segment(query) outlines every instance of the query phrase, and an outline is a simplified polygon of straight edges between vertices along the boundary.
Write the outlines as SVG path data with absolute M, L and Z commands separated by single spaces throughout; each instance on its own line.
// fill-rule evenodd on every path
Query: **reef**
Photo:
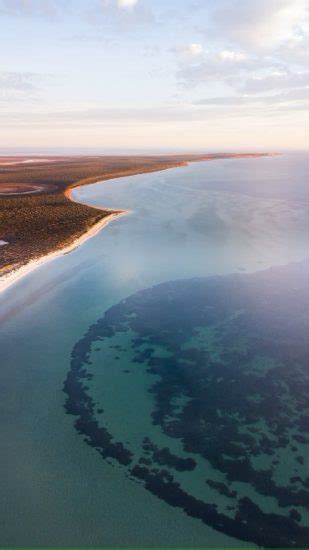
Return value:
M 308 442 L 309 340 L 309 301 L 308 264 L 302 263 L 256 273 L 172 281 L 141 291 L 113 306 L 87 332 L 72 350 L 71 368 L 64 386 L 67 413 L 76 416 L 75 425 L 88 444 L 96 448 L 103 458 L 109 457 L 125 467 L 129 477 L 141 481 L 146 489 L 171 505 L 183 509 L 185 513 L 231 536 L 265 547 L 309 547 L 309 533 L 304 519 L 309 507 L 308 473 L 305 460 Z M 148 427 L 139 443 L 130 440 L 130 425 L 123 441 L 111 433 L 103 399 L 99 418 L 96 413 L 98 407 L 84 381 L 89 377 L 92 385 L 101 369 L 116 369 L 117 362 L 104 352 L 108 349 L 116 349 L 117 356 L 123 359 L 130 348 L 130 383 L 142 371 L 149 381 L 148 392 L 152 405 Z M 127 347 L 123 345 L 124 334 L 129 339 Z

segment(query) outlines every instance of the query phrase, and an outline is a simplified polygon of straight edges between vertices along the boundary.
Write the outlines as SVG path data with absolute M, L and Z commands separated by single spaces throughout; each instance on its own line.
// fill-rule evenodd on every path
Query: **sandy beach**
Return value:
M 2 293 L 23 277 L 39 267 L 62 255 L 70 253 L 86 241 L 98 233 L 101 229 L 109 224 L 113 220 L 129 213 L 131 211 L 117 211 L 111 210 L 110 214 L 91 227 L 86 233 L 74 240 L 71 244 L 31 261 L 20 267 L 1 277 L 0 278 L 0 293 Z M 67 196 L 70 196 L 70 190 L 68 190 Z M 104 209 L 105 211 L 110 209 Z
M 72 158 L 59 157 L 50 164 L 46 158 L 44 163 L 31 162 L 38 159 L 23 157 L 18 159 L 0 158 L 1 162 L 13 162 L 22 166 L 40 164 L 37 173 L 33 167 L 25 180 L 25 168 L 13 176 L 14 181 L 8 177 L 10 173 L 6 171 L 2 178 L 0 191 L 3 195 L 3 203 L 2 236 L 8 246 L 3 247 L 3 257 L 8 265 L 12 265 L 13 269 L 0 276 L 0 292 L 4 291 L 33 270 L 59 256 L 71 252 L 113 220 L 130 212 L 104 208 L 96 208 L 72 199 L 72 190 L 82 186 L 111 179 L 187 166 L 191 162 L 233 158 L 248 158 L 269 155 L 268 153 L 216 153 L 206 154 L 179 155 L 144 157 L 103 157 L 98 159 L 89 157 Z M 59 242 L 52 241 L 46 254 L 46 243 L 52 234 L 45 231 L 49 221 L 58 229 Z M 28 246 L 38 239 L 38 243 L 45 243 L 45 249 L 40 254 L 40 246 L 30 259 L 25 236 L 28 240 Z M 33 213 L 41 217 L 42 228 L 38 235 Z M 4 238 L 14 233 L 18 225 L 17 239 Z M 103 219 L 97 221 L 100 210 L 106 213 Z M 5 217 L 5 212 L 14 210 L 15 214 Z M 79 220 L 74 229 L 71 224 Z M 8 195 L 15 195 L 14 202 Z M 74 210 L 70 218 L 67 214 Z M 23 234 L 27 226 L 27 235 Z M 12 227 L 12 219 L 16 220 Z

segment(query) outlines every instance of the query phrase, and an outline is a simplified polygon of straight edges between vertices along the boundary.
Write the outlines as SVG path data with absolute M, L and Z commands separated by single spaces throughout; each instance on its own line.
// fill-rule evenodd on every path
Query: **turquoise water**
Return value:
M 306 402 L 308 351 L 306 347 L 308 300 L 307 272 L 309 207 L 308 158 L 299 154 L 278 157 L 198 163 L 164 172 L 124 178 L 76 189 L 74 199 L 94 205 L 131 209 L 132 213 L 114 222 L 75 251 L 36 270 L 1 296 L 1 424 L 3 444 L 1 474 L 1 545 L 184 546 L 231 546 L 266 545 L 278 539 L 283 546 L 307 546 L 306 517 L 308 473 L 305 460 Z

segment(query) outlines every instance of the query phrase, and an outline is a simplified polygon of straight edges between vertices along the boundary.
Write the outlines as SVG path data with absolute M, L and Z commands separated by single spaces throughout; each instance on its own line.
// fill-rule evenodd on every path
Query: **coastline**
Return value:
M 115 219 L 128 214 L 130 210 L 117 211 L 111 210 L 111 213 L 89 228 L 89 230 L 79 237 L 75 239 L 71 244 L 53 251 L 45 255 L 31 261 L 12 271 L 7 274 L 0 277 L 0 294 L 2 293 L 23 277 L 39 267 L 62 255 L 70 253 L 96 234 L 104 227 L 106 226 Z M 109 209 L 103 209 L 106 211 Z
M 130 213 L 130 210 L 122 210 L 120 211 L 108 208 L 102 208 L 98 207 L 99 210 L 110 213 L 93 225 L 82 235 L 74 239 L 71 244 L 61 247 L 28 262 L 12 270 L 4 275 L 0 276 L 0 294 L 11 287 L 22 278 L 41 266 L 60 256 L 70 253 L 96 234 L 111 222 L 117 218 L 121 217 Z M 128 174 L 120 172 L 105 179 L 99 180 L 95 178 L 91 178 L 86 182 L 79 181 L 76 185 L 72 185 L 64 190 L 63 195 L 72 202 L 80 203 L 72 198 L 72 192 L 82 187 L 111 179 L 116 179 L 129 176 Z M 180 167 L 187 166 L 189 162 L 181 162 L 169 167 L 152 169 L 149 171 L 158 171 Z M 86 203 L 81 203 L 87 207 L 94 208 Z M 142 170 L 141 172 L 129 175 L 138 175 L 144 173 Z
M 60 256 L 71 252 L 97 233 L 112 221 L 117 218 L 130 213 L 130 210 L 118 210 L 96 207 L 108 214 L 94 224 L 80 236 L 76 238 L 68 245 L 61 246 L 49 252 L 31 260 L 0 276 L 0 294 L 9 288 L 16 282 L 29 273 L 40 266 Z M 200 161 L 204 162 L 207 161 L 238 158 L 254 158 L 262 156 L 271 156 L 274 154 L 266 153 L 253 153 L 235 154 L 227 154 L 201 155 L 196 158 L 183 158 L 179 157 L 173 159 L 170 165 L 160 165 L 145 167 L 134 168 L 133 171 L 131 169 L 119 170 L 114 173 L 108 173 L 107 177 L 103 175 L 98 175 L 80 179 L 75 182 L 68 185 L 62 192 L 63 196 L 71 202 L 93 208 L 93 206 L 73 200 L 71 195 L 72 191 L 84 186 L 119 178 L 177 168 L 188 166 L 192 162 Z M 39 196 L 39 192 L 35 195 Z

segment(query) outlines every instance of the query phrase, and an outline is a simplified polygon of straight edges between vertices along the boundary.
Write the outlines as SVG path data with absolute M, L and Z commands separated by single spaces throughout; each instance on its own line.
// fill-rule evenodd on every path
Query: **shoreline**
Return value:
M 12 286 L 22 278 L 41 266 L 51 261 L 56 258 L 69 253 L 76 249 L 89 239 L 97 234 L 102 229 L 115 219 L 116 219 L 132 212 L 129 210 L 116 210 L 108 208 L 104 208 L 96 207 L 100 210 L 111 213 L 108 214 L 98 222 L 92 226 L 82 235 L 74 240 L 71 244 L 52 251 L 40 257 L 36 258 L 0 277 L 0 295 Z M 79 203 L 72 198 L 72 192 L 81 187 L 98 183 L 112 179 L 117 179 L 123 177 L 128 177 L 128 174 L 121 173 L 103 180 L 91 181 L 75 185 L 74 184 L 68 187 L 64 190 L 63 195 L 69 200 L 76 203 Z M 173 169 L 173 168 L 186 166 L 190 163 L 184 162 L 164 169 Z M 133 176 L 143 174 L 144 172 L 133 174 L 129 174 Z M 85 203 L 81 203 L 88 207 L 93 208 L 92 206 Z M 159 168 L 151 171 L 159 171 L 163 168 Z
M 60 256 L 70 253 L 81 245 L 97 233 L 112 221 L 117 218 L 130 213 L 130 210 L 116 210 L 108 208 L 97 207 L 97 209 L 108 213 L 107 215 L 93 225 L 84 233 L 80 236 L 74 239 L 71 244 L 60 247 L 34 259 L 14 269 L 0 277 L 0 294 L 1 294 L 19 280 L 37 268 Z M 71 197 L 72 191 L 85 186 L 110 180 L 115 179 L 170 169 L 185 167 L 194 162 L 200 161 L 203 162 L 207 161 L 240 158 L 254 158 L 262 156 L 271 156 L 277 153 L 269 154 L 262 153 L 252 154 L 247 153 L 243 154 L 233 154 L 220 157 L 204 155 L 204 158 L 196 159 L 175 159 L 174 165 L 151 167 L 147 170 L 135 171 L 129 174 L 126 169 L 115 174 L 109 174 L 107 178 L 100 176 L 95 176 L 80 180 L 70 185 L 63 190 L 63 195 L 70 201 L 80 204 Z M 79 203 L 92 208 L 94 207 L 86 203 Z
M 110 213 L 95 224 L 86 232 L 82 235 L 74 240 L 71 244 L 53 251 L 29 262 L 1 277 L 0 278 L 0 294 L 1 294 L 19 280 L 37 268 L 63 255 L 70 253 L 76 249 L 89 239 L 96 235 L 97 233 L 115 219 L 121 217 L 130 213 L 129 209 L 120 211 L 110 210 Z M 109 209 L 101 209 L 105 211 Z

